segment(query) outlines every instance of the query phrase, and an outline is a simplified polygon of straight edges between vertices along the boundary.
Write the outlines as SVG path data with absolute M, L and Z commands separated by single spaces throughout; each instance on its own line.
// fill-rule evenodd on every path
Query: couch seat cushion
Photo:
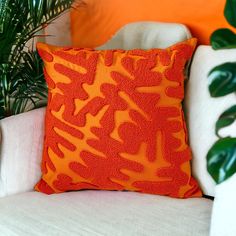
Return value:
M 168 235 L 183 236 L 203 236 L 209 234 L 209 230 L 212 201 L 202 198 L 180 199 L 144 194 L 128 192 L 84 191 L 78 192 L 70 192 L 62 194 L 46 195 L 35 192 L 31 192 L 0 199 L 0 235 L 9 236 L 55 236 L 63 236 L 67 235 L 72 236 L 140 236 L 150 236 L 155 235 L 164 236 Z

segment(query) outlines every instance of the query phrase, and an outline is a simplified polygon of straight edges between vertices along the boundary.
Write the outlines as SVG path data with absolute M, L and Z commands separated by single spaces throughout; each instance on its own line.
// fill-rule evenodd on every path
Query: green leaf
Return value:
M 227 49 L 236 48 L 236 34 L 232 31 L 230 29 L 224 28 L 223 29 L 219 29 L 217 30 L 212 34 L 210 39 L 212 47 L 216 50 L 223 49 Z
M 236 0 L 227 0 L 226 3 L 224 11 L 225 18 L 227 19 L 228 23 L 236 28 Z
M 209 90 L 212 97 L 221 97 L 236 91 L 236 62 L 230 62 L 217 66 L 211 70 L 208 77 L 209 79 Z
M 236 105 L 233 106 L 228 109 L 223 113 L 220 116 L 216 124 L 215 131 L 217 136 L 220 137 L 219 132 L 219 130 L 232 124 L 236 119 Z
M 217 184 L 221 183 L 226 180 L 234 174 L 236 173 L 236 138 L 231 138 L 227 137 L 229 138 L 224 138 L 219 140 L 212 146 L 207 155 L 207 167 L 208 171 L 213 178 Z

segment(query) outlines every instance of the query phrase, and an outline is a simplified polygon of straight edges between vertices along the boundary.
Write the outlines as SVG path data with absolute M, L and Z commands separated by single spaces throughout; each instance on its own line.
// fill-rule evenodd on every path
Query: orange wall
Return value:
M 152 21 L 175 22 L 186 24 L 190 29 L 193 35 L 199 39 L 200 44 L 209 44 L 209 37 L 214 30 L 220 27 L 227 27 L 229 26 L 224 18 L 223 13 L 225 2 L 225 0 L 85 0 L 87 5 L 77 10 L 73 10 L 71 15 L 72 21 L 72 37 L 73 45 L 83 47 L 95 47 L 100 45 L 107 41 L 118 29 L 129 22 L 144 21 Z

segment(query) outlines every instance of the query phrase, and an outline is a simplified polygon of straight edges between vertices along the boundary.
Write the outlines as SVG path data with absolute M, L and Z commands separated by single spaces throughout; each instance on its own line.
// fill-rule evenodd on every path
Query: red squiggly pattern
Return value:
M 196 43 L 193 39 L 164 50 L 133 50 L 129 51 L 119 50 L 97 51 L 87 49 L 50 47 L 43 44 L 38 45 L 39 52 L 45 63 L 45 75 L 49 88 L 49 98 L 46 116 L 45 140 L 42 165 L 43 179 L 36 185 L 36 190 L 49 194 L 73 190 L 88 189 L 121 190 L 128 190 L 179 197 L 201 196 L 201 192 L 196 182 L 191 176 L 190 164 L 191 152 L 187 142 L 181 104 L 184 96 L 184 77 L 183 72 L 186 61 L 191 58 Z

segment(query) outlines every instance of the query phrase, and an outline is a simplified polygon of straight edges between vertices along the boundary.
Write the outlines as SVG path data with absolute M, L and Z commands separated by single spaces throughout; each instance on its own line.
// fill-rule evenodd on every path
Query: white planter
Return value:
M 210 235 L 213 236 L 236 236 L 236 174 L 230 178 L 226 181 L 216 187 L 216 193 L 213 208 L 211 227 L 211 231 Z

